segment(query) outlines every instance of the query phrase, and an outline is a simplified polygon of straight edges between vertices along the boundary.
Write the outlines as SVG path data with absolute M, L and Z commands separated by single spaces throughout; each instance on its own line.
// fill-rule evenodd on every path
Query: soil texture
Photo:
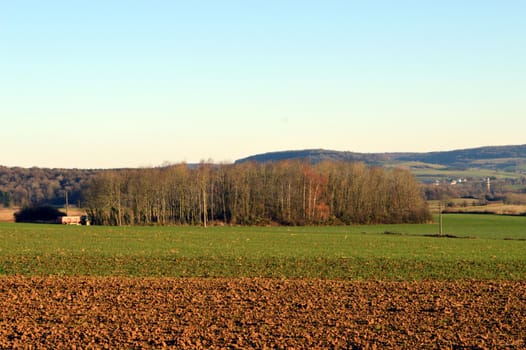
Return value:
M 195 349 L 384 349 L 432 348 L 441 349 L 526 349 L 526 281 L 392 282 L 363 282 L 332 280 L 292 279 L 248 279 L 77 277 L 38 277 L 0 276 L 0 348 L 55 349 L 160 348 Z

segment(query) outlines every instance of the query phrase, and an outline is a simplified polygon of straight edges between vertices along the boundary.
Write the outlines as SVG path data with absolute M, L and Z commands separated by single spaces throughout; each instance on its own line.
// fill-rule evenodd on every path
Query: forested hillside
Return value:
M 438 152 L 418 153 L 362 153 L 348 152 L 318 149 L 309 150 L 287 151 L 273 152 L 254 155 L 239 160 L 235 163 L 240 163 L 248 161 L 267 162 L 271 161 L 292 160 L 305 160 L 313 163 L 317 163 L 325 160 L 344 161 L 362 161 L 371 165 L 396 165 L 397 163 L 418 162 L 441 165 L 456 168 L 470 168 L 493 169 L 522 172 L 526 173 L 526 145 L 516 145 L 512 146 L 501 146 L 485 147 Z
M 19 207 L 44 204 L 63 205 L 65 201 L 65 191 L 68 191 L 69 200 L 73 205 L 83 201 L 82 190 L 98 170 L 33 168 L 8 167 L 0 166 L 0 205 L 6 207 L 14 206 Z
M 424 222 L 430 218 L 426 203 L 420 186 L 408 171 L 397 169 L 371 168 L 361 163 L 335 162 L 324 162 L 313 165 L 306 162 L 257 163 L 253 162 L 233 165 L 220 165 L 202 164 L 196 167 L 189 167 L 184 164 L 160 168 L 123 170 L 118 172 L 105 172 L 98 174 L 86 191 L 88 212 L 94 223 L 111 225 L 186 224 L 206 225 L 211 222 L 248 225 L 263 224 L 301 225 L 308 224 L 393 223 Z
M 393 154 L 393 159 L 400 161 L 418 161 L 428 163 L 445 165 L 451 167 L 456 167 L 463 168 L 470 167 L 492 169 L 499 169 L 512 171 L 517 170 L 526 170 L 526 145 L 516 145 L 514 146 L 498 146 L 456 150 L 440 152 L 420 153 Z
M 388 159 L 385 154 L 370 154 L 342 151 L 338 151 L 319 149 L 309 149 L 305 150 L 297 150 L 272 152 L 254 155 L 236 161 L 236 163 L 251 162 L 251 161 L 262 162 L 271 162 L 287 160 L 296 160 L 307 161 L 311 163 L 318 163 L 324 161 L 364 162 L 370 164 L 377 164 Z

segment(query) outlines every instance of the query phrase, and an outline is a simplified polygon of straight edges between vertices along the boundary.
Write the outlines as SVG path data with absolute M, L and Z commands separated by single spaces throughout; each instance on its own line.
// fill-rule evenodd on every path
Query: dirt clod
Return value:
M 324 348 L 359 349 L 392 348 L 509 349 L 526 348 L 526 281 L 473 282 L 354 282 L 329 280 L 277 279 L 204 279 L 88 277 L 16 277 L 0 277 L 0 348 L 150 348 L 207 349 L 286 348 L 291 349 Z

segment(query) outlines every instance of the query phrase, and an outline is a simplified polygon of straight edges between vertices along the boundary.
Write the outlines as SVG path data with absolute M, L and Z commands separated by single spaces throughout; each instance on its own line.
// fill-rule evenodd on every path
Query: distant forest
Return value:
M 8 167 L 0 166 L 0 207 L 25 208 L 46 205 L 64 207 L 67 192 L 69 204 L 87 209 L 93 223 L 115 225 L 185 224 L 192 225 L 225 224 L 256 225 L 278 224 L 285 225 L 375 223 L 423 222 L 430 218 L 425 200 L 442 200 L 454 205 L 453 198 L 466 199 L 465 204 L 474 203 L 501 202 L 505 204 L 526 204 L 526 145 L 518 145 L 418 154 L 400 153 L 366 154 L 320 150 L 312 150 L 277 152 L 248 157 L 233 164 L 180 164 L 155 168 L 135 169 L 60 169 Z M 447 165 L 439 186 L 435 185 L 435 181 L 418 183 L 409 171 L 394 168 L 398 164 L 407 167 L 406 161 L 416 162 L 421 161 Z M 447 176 L 460 166 L 512 170 L 516 176 L 491 178 L 491 191 L 486 184 L 486 177 L 470 178 L 456 185 L 457 178 Z M 442 170 L 436 170 L 437 177 Z
M 26 168 L 0 166 L 0 206 L 9 207 L 20 207 L 33 206 L 45 204 L 59 206 L 63 206 L 65 202 L 65 191 L 68 191 L 69 203 L 76 205 L 83 205 L 83 190 L 97 172 L 98 174 L 101 170 L 68 169 Z
M 433 182 L 418 183 L 407 171 L 395 170 L 396 163 L 392 163 L 394 157 L 402 157 L 408 154 L 382 154 L 370 155 L 320 150 L 305 150 L 271 153 L 242 160 L 232 164 L 181 164 L 156 168 L 136 169 L 61 169 L 8 167 L 0 166 L 0 207 L 24 208 L 46 205 L 63 208 L 68 193 L 69 204 L 88 209 L 96 223 L 117 225 L 132 224 L 206 224 L 210 223 L 241 224 L 280 224 L 293 225 L 312 224 L 412 222 L 421 221 L 428 214 L 420 212 L 422 195 L 428 200 L 442 200 L 450 202 L 455 198 L 465 199 L 467 203 L 501 202 L 505 204 L 526 204 L 526 177 L 521 169 L 516 169 L 517 176 L 505 177 L 491 177 L 491 192 L 487 188 L 486 177 L 470 178 L 457 185 L 453 184 L 459 177 L 448 178 L 455 168 L 445 168 L 439 187 Z M 456 159 L 477 159 L 484 166 L 519 164 L 526 161 L 522 153 L 525 149 L 524 145 L 429 153 L 424 156 L 443 157 L 449 155 Z M 398 204 L 395 193 L 401 189 L 402 182 L 413 191 L 405 209 Z M 518 156 L 516 158 L 486 159 L 497 156 Z M 436 170 L 436 176 L 440 176 L 440 170 Z
M 331 161 L 314 164 L 298 161 L 282 161 L 284 162 L 262 163 L 248 162 L 240 164 L 221 165 L 203 164 L 193 167 L 183 164 L 161 168 L 135 169 L 102 172 L 96 175 L 84 192 L 89 214 L 94 224 L 115 225 L 186 224 L 190 225 L 227 224 L 254 225 L 270 224 L 293 225 L 322 224 L 420 223 L 429 220 L 430 216 L 421 187 L 410 173 L 404 170 L 369 167 L 362 163 L 335 162 Z

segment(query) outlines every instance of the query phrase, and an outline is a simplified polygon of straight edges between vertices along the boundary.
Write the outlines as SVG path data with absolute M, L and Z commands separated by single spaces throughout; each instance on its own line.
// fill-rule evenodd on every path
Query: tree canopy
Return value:
M 283 161 L 262 164 L 253 162 L 225 165 L 201 164 L 192 168 L 185 164 L 156 168 L 120 170 L 114 172 L 108 171 L 97 174 L 85 191 L 89 213 L 94 224 L 117 225 L 181 224 L 205 225 L 213 223 L 249 225 L 276 224 L 287 225 L 326 224 L 418 223 L 431 219 L 420 185 L 407 170 L 369 167 L 362 163 L 354 163 L 329 161 L 316 164 L 298 161 Z

